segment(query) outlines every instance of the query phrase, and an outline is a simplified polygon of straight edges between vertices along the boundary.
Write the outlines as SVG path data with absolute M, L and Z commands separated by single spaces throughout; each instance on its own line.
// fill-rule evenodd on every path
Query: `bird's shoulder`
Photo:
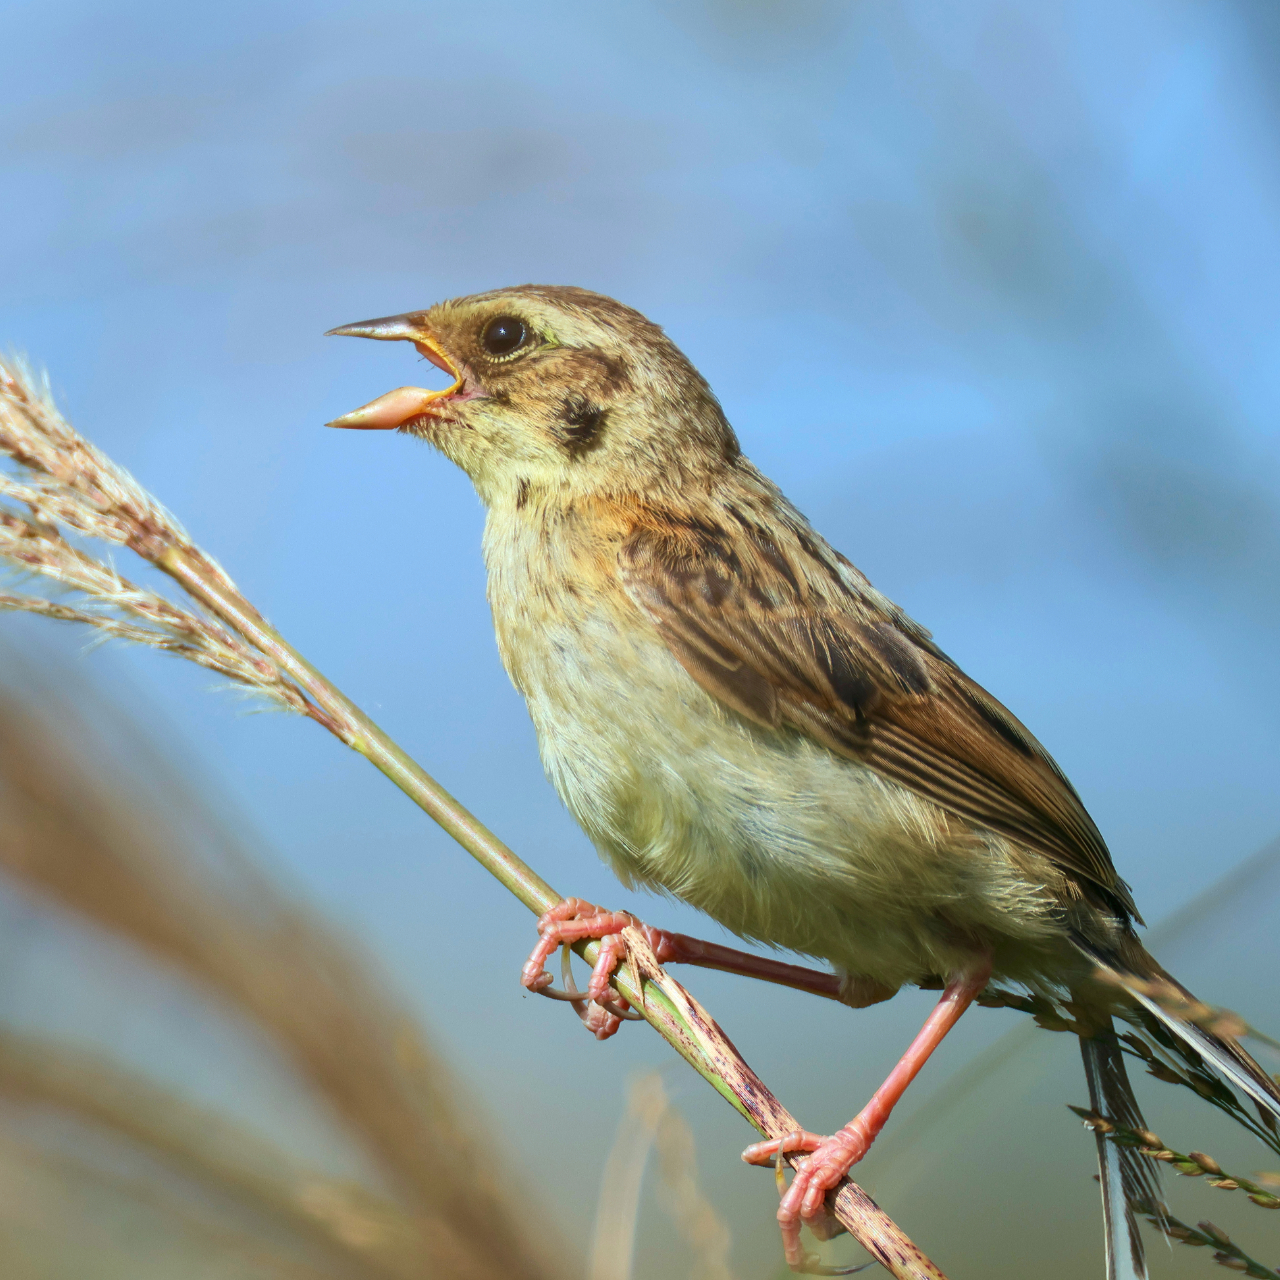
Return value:
M 857 760 L 963 819 L 1017 840 L 1050 858 L 1083 893 L 1101 890 L 1105 901 L 1124 914 L 1137 914 L 1100 835 L 1074 789 L 1048 753 L 1019 720 L 944 654 L 927 631 L 875 589 L 847 559 L 831 548 L 769 483 L 751 473 L 746 483 L 695 502 L 651 504 L 635 510 L 618 550 L 618 574 L 625 589 L 690 676 L 721 702 L 760 726 L 802 731 L 837 753 Z

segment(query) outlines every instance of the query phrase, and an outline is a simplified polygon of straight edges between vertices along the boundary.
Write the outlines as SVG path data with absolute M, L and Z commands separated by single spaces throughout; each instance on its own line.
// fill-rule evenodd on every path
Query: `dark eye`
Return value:
M 512 353 L 525 343 L 529 335 L 528 330 L 523 321 L 513 316 L 505 315 L 494 318 L 487 323 L 481 333 L 481 342 L 486 352 L 494 356 L 504 356 Z

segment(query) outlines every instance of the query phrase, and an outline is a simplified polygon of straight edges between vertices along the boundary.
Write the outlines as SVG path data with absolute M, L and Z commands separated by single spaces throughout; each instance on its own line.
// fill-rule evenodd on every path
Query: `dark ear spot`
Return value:
M 589 451 L 598 443 L 606 415 L 606 410 L 583 395 L 576 393 L 564 398 L 558 415 L 562 426 L 560 432 L 565 448 L 571 457 L 578 457 Z

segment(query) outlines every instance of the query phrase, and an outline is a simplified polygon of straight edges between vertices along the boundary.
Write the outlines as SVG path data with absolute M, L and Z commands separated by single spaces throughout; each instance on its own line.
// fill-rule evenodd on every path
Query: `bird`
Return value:
M 330 334 L 409 342 L 453 381 L 444 390 L 402 386 L 327 425 L 398 431 L 428 442 L 468 474 L 487 512 L 482 545 L 500 658 L 532 717 L 545 770 L 569 811 L 622 882 L 681 898 L 742 938 L 827 962 L 846 1003 L 863 1008 L 912 985 L 943 990 L 936 1007 L 885 1083 L 847 1127 L 827 1137 L 804 1131 L 747 1148 L 743 1159 L 762 1165 L 797 1157 L 777 1214 L 789 1266 L 807 1269 L 800 1226 L 823 1227 L 825 1197 L 863 1156 L 915 1074 L 969 1005 L 996 979 L 1069 1003 L 1094 1111 L 1142 1130 L 1113 1017 L 1148 1020 L 1195 1062 L 1207 1062 L 1269 1117 L 1280 1116 L 1280 1087 L 1234 1039 L 1187 1015 L 1195 1000 L 1142 946 L 1135 900 L 1074 787 L 1033 734 L 824 538 L 748 459 L 709 384 L 659 326 L 617 300 L 575 286 L 523 285 L 440 302 L 430 308 L 338 327 Z M 603 1039 L 626 1011 L 607 982 L 626 949 L 620 931 L 635 920 L 572 897 L 546 913 L 521 980 L 532 990 L 548 990 L 544 961 L 565 942 L 600 938 L 588 1023 Z M 1159 1204 L 1148 1160 L 1098 1138 L 1109 1277 L 1146 1275 L 1133 1204 Z M 681 936 L 648 931 L 661 959 L 681 959 Z

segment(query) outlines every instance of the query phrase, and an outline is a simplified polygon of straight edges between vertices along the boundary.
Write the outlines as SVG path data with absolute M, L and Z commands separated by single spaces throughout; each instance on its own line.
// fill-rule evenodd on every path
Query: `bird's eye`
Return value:
M 490 320 L 484 327 L 481 334 L 481 343 L 488 354 L 499 357 L 511 354 L 523 345 L 529 337 L 529 332 L 524 322 L 515 316 L 505 315 Z

